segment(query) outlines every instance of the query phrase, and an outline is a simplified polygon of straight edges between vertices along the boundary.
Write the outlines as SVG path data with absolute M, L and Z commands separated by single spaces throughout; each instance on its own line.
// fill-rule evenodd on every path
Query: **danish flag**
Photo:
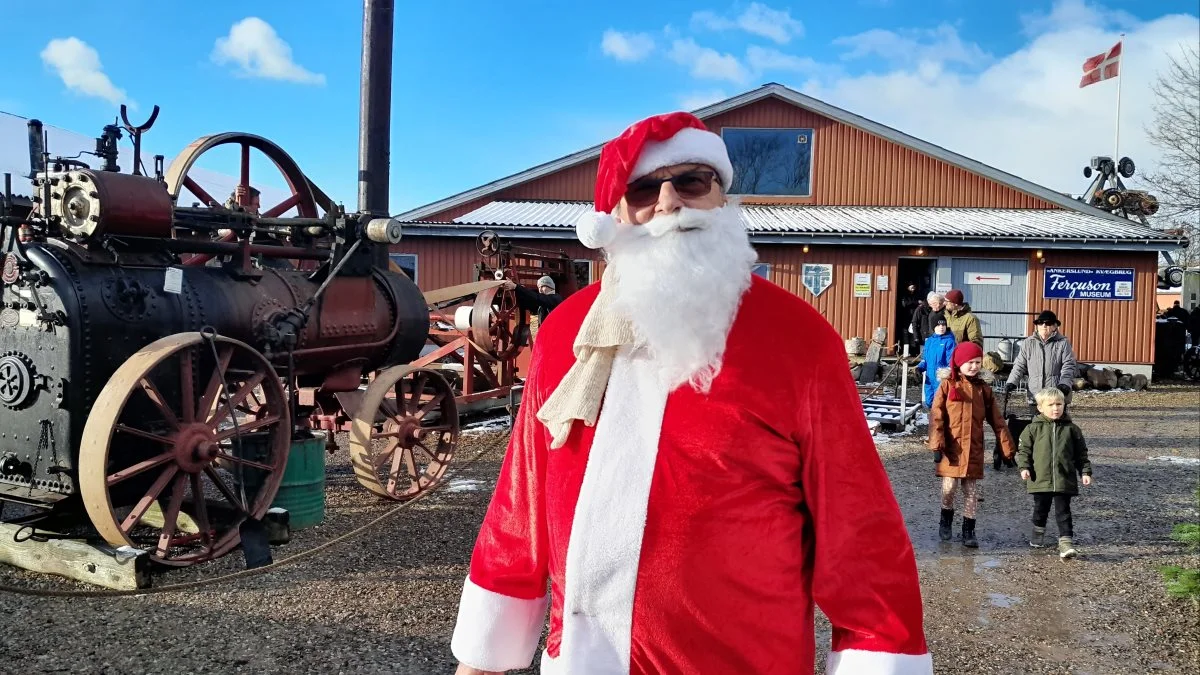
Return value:
M 1101 81 L 1119 76 L 1119 66 L 1122 44 L 1119 40 L 1107 53 L 1102 53 L 1087 59 L 1083 65 L 1084 74 L 1078 87 L 1082 88 Z

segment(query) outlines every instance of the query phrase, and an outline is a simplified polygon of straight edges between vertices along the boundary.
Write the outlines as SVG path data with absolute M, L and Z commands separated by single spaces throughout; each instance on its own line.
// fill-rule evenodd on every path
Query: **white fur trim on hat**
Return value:
M 677 164 L 696 163 L 709 165 L 715 169 L 726 191 L 733 181 L 733 169 L 725 143 L 719 135 L 709 131 L 689 127 L 681 130 L 669 139 L 661 142 L 650 142 L 644 146 L 627 182 L 632 182 L 656 170 Z
M 615 239 L 617 232 L 617 221 L 612 215 L 595 211 L 589 211 L 578 219 L 575 226 L 577 237 L 582 244 L 591 249 L 600 249 L 606 247 Z

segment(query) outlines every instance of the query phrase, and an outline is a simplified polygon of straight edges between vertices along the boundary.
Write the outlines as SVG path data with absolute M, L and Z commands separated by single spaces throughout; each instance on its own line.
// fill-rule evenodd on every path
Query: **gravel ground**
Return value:
M 930 456 L 919 443 L 925 431 L 880 440 L 879 448 L 907 519 L 917 553 L 924 594 L 928 638 L 938 672 L 1007 673 L 1183 673 L 1200 671 L 1200 615 L 1195 604 L 1166 597 L 1157 569 L 1159 565 L 1198 562 L 1167 537 L 1174 523 L 1198 517 L 1189 496 L 1200 481 L 1200 465 L 1149 459 L 1166 456 L 1200 460 L 1200 388 L 1167 385 L 1136 394 L 1109 393 L 1078 396 L 1072 412 L 1088 437 L 1097 481 L 1074 503 L 1078 560 L 1062 562 L 1050 551 L 1031 551 L 1026 542 L 1031 502 L 1014 470 L 987 473 L 978 524 L 979 550 L 937 541 L 938 488 Z M 61 599 L 1 594 L 0 673 L 453 673 L 448 645 L 475 532 L 485 509 L 508 435 L 501 430 L 466 433 L 458 451 L 459 463 L 482 452 L 472 465 L 458 464 L 447 489 L 393 515 L 373 529 L 278 571 L 197 590 L 131 598 Z M 326 521 L 320 526 L 294 533 L 292 542 L 273 550 L 277 561 L 331 540 L 390 511 L 394 505 L 373 498 L 354 481 L 343 439 L 342 450 L 329 458 Z M 212 577 L 241 569 L 242 555 L 235 553 L 201 568 L 169 571 L 154 580 L 156 586 Z M 37 588 L 92 590 L 80 584 L 0 566 L 0 584 Z M 818 642 L 828 642 L 828 624 L 818 620 Z

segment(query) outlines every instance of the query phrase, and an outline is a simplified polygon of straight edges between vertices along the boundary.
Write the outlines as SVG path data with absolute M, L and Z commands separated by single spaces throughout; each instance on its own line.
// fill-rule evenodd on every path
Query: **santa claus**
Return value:
M 579 238 L 589 247 L 605 249 L 608 265 L 602 279 L 565 300 L 542 325 L 511 441 L 471 559 L 452 643 L 460 674 L 492 673 L 528 667 L 537 653 L 549 609 L 549 631 L 540 667 L 543 674 L 812 673 L 815 659 L 814 602 L 833 626 L 828 674 L 931 674 L 914 553 L 898 506 L 866 425 L 839 335 L 807 302 L 750 272 L 757 258 L 736 206 L 725 196 L 734 172 L 722 139 L 691 114 L 673 113 L 639 121 L 602 149 L 596 184 L 596 210 L 576 226 Z

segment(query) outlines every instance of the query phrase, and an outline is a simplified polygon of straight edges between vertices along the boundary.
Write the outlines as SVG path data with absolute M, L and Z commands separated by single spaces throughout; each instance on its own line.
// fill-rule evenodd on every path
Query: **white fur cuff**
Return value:
M 590 210 L 576 221 L 576 235 L 580 242 L 585 246 L 591 249 L 601 249 L 612 243 L 617 233 L 617 221 L 612 215 Z
M 933 675 L 933 669 L 931 654 L 913 655 L 851 649 L 838 652 L 831 652 L 828 657 L 826 671 L 827 675 Z
M 490 591 L 475 584 L 468 577 L 464 584 L 457 621 L 451 644 L 452 653 L 461 663 L 485 671 L 505 671 L 529 667 L 539 645 L 550 596 L 531 600 L 511 597 Z
M 733 177 L 733 169 L 725 143 L 721 137 L 713 132 L 689 127 L 681 130 L 665 141 L 646 143 L 627 182 L 632 182 L 658 169 L 678 164 L 697 163 L 712 166 L 718 174 L 725 189 L 729 190 Z

